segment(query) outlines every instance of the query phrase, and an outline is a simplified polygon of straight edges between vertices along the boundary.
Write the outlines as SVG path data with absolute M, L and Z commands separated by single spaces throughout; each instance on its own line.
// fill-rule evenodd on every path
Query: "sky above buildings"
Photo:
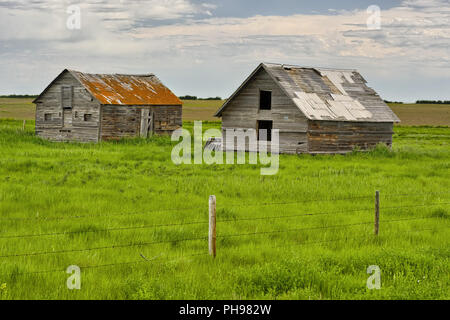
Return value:
M 243 0 L 89 0 L 84 1 L 54 0 L 0 0 L 0 94 L 39 94 L 53 78 L 66 68 L 95 73 L 154 73 L 178 95 L 217 96 L 228 97 L 260 62 L 272 62 L 298 65 L 358 69 L 370 84 L 384 99 L 410 101 L 421 99 L 450 99 L 450 0 L 381 0 L 361 1 Z M 367 9 L 375 5 L 381 9 L 378 20 L 376 11 Z

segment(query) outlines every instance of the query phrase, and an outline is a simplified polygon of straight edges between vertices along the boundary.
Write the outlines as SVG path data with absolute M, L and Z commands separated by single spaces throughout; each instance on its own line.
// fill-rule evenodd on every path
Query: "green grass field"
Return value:
M 380 147 L 370 153 L 355 153 L 344 156 L 281 156 L 279 173 L 274 176 L 260 176 L 260 165 L 175 165 L 169 160 L 173 144 L 168 137 L 155 137 L 148 140 L 137 139 L 96 144 L 52 143 L 34 137 L 34 122 L 27 122 L 26 131 L 21 131 L 22 121 L 0 120 L 0 299 L 449 299 L 450 218 L 450 131 L 448 127 L 396 127 L 393 151 Z M 215 260 L 208 256 L 208 195 L 217 195 L 218 255 Z M 65 269 L 72 264 L 82 267 L 81 290 L 67 290 Z M 380 266 L 382 286 L 380 290 L 368 290 L 366 269 L 372 265 Z M 380 236 L 373 236 L 374 190 L 381 191 Z M 220 123 L 207 123 L 203 129 L 220 127 Z M 192 123 L 185 123 L 185 128 L 192 129 Z

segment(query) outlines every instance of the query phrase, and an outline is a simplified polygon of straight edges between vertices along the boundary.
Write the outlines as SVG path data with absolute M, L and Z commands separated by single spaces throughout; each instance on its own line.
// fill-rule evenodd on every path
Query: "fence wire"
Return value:
M 168 243 L 177 243 L 191 241 L 207 240 L 209 237 L 198 237 L 194 238 L 188 238 L 172 240 L 166 240 L 150 242 L 145 242 L 126 244 L 121 244 L 109 246 L 95 247 L 78 249 L 45 251 L 3 255 L 0 258 L 27 257 L 32 256 L 36 256 L 82 252 L 95 251 L 111 249 L 117 249 L 135 247 L 140 247 Z M 328 226 L 311 227 L 270 231 L 247 233 L 235 234 L 221 235 L 217 236 L 217 239 L 226 238 L 231 238 L 249 236 L 257 236 L 269 234 L 275 234 L 309 230 L 330 229 L 336 229 L 357 226 L 373 224 L 373 221 L 369 222 L 362 222 L 358 223 Z M 383 223 L 388 223 L 406 221 L 430 219 L 435 217 L 419 217 L 417 218 L 407 218 L 392 220 L 384 220 Z
M 80 266 L 80 269 L 83 270 L 106 268 L 133 265 L 139 265 L 153 263 L 153 262 L 160 263 L 164 263 L 177 262 L 184 259 L 193 257 L 210 255 L 209 253 L 201 252 L 192 254 L 186 255 L 176 259 L 164 260 L 160 260 L 154 259 L 150 260 L 143 259 L 134 261 L 114 263 L 96 265 L 92 265 Z M 320 245 L 330 243 L 346 241 L 361 240 L 369 240 L 375 238 L 369 238 L 366 236 L 362 237 L 351 237 L 353 238 L 346 237 L 315 241 L 310 241 L 304 242 L 288 245 L 281 245 L 265 247 L 265 249 L 293 248 L 299 246 Z M 24 272 L 14 273 L 13 276 L 20 275 L 33 275 L 42 274 L 59 273 L 66 272 L 66 269 L 58 269 L 54 270 L 34 271 L 28 272 Z M 450 228 L 450 226 L 446 227 L 436 228 L 427 228 L 423 229 L 415 230 L 404 231 L 403 233 L 415 233 L 427 231 L 431 231 L 442 230 Z
M 45 251 L 24 253 L 16 254 L 4 255 L 0 256 L 0 258 L 25 257 L 57 254 L 74 253 L 94 251 L 112 249 L 117 249 L 135 247 L 140 247 L 168 243 L 175 243 L 191 241 L 206 240 L 209 238 L 207 237 L 198 237 L 196 238 L 189 238 L 173 240 L 167 240 L 150 242 L 146 242 L 125 244 L 121 244 L 109 246 L 95 247 L 78 249 L 64 250 Z
M 6 235 L 0 236 L 0 239 L 10 239 L 29 238 L 44 237 L 68 235 L 92 233 L 101 233 L 117 231 L 139 230 L 157 228 L 179 226 L 205 225 L 210 223 L 207 221 L 197 221 L 195 222 L 164 224 L 160 224 L 137 226 L 133 226 L 109 228 L 95 230 L 67 231 L 50 233 L 30 234 L 26 234 Z M 360 208 L 362 209 L 348 210 L 344 210 L 329 212 L 320 212 L 299 214 L 293 215 L 275 216 L 253 217 L 249 217 L 236 219 L 218 220 L 217 223 L 225 223 L 249 221 L 268 220 L 286 219 L 300 217 L 307 217 L 323 215 L 342 214 L 370 211 L 374 208 Z M 437 206 L 450 204 L 450 202 L 444 202 L 440 203 L 422 204 L 417 205 L 403 206 L 381 207 L 380 209 L 384 210 L 408 208 L 425 207 Z
M 164 209 L 157 209 L 144 212 L 124 213 L 116 213 L 104 215 L 73 215 L 50 217 L 29 217 L 25 218 L 17 217 L 4 217 L 0 218 L 0 221 L 19 221 L 24 222 L 28 221 L 30 222 L 43 221 L 90 218 L 101 218 L 118 217 L 142 215 L 148 215 L 154 213 L 161 213 L 180 212 L 194 210 L 198 210 L 198 206 L 191 206 L 191 207 Z M 353 196 L 340 198 L 316 199 L 308 199 L 291 201 L 281 202 L 253 203 L 255 204 L 230 204 L 226 206 L 232 208 L 251 207 L 259 207 L 281 205 L 285 205 L 305 203 L 312 203 L 316 202 L 318 203 L 327 202 L 342 201 L 364 199 L 374 199 L 373 195 L 364 195 L 362 196 Z M 410 196 L 442 195 L 446 194 L 450 194 L 450 192 L 443 192 L 441 193 L 428 193 L 394 194 L 382 195 L 382 198 L 386 198 Z
M 209 254 L 202 252 L 203 253 L 198 253 L 187 255 L 181 257 L 176 259 L 166 260 L 152 260 L 148 261 L 144 259 L 126 262 L 112 263 L 107 264 L 95 265 L 80 266 L 80 269 L 83 270 L 106 268 L 112 267 L 132 265 L 147 264 L 155 262 L 160 263 L 164 262 L 166 263 L 179 261 L 188 258 L 199 256 L 205 256 Z M 14 273 L 13 275 L 33 275 L 40 274 L 59 273 L 66 272 L 67 269 L 56 269 L 54 270 L 35 271 Z
M 209 240 L 207 236 L 146 242 L 141 242 L 75 249 L 30 252 L 0 255 L 0 258 L 26 257 L 74 253 L 147 246 L 170 243 L 172 244 L 192 241 Z M 207 220 L 190 222 L 117 227 L 94 230 L 55 232 L 31 234 L 1 235 L 0 239 L 10 239 L 33 238 L 92 233 L 102 233 L 114 231 L 140 230 L 154 228 L 201 225 L 210 224 Z M 268 231 L 258 231 L 245 233 L 217 235 L 217 240 L 243 237 L 248 237 L 313 230 L 339 229 L 373 224 L 374 221 L 326 226 L 307 227 Z M 20 218 L 1 218 L 0 221 L 39 221 L 90 218 L 102 218 L 148 214 L 155 213 L 178 212 L 189 210 L 199 210 L 195 207 L 170 209 L 149 211 L 144 213 L 130 213 L 103 215 L 87 215 L 52 217 Z M 371 207 L 327 212 L 317 212 L 276 216 L 248 217 L 233 219 L 218 220 L 217 223 L 231 223 L 249 221 L 286 219 L 324 215 L 342 214 L 375 210 Z M 343 198 L 305 200 L 289 202 L 280 202 L 240 205 L 230 205 L 231 208 L 258 207 L 277 205 L 286 205 L 313 202 L 325 202 L 364 199 L 372 199 L 374 196 L 356 196 Z M 327 240 L 312 241 L 285 246 L 276 246 L 267 248 L 285 248 L 329 243 L 334 242 L 369 239 L 365 237 L 351 238 L 347 237 Z M 82 266 L 81 269 L 93 269 L 149 263 L 154 262 L 143 257 L 143 260 L 95 265 Z M 391 210 L 407 208 L 416 208 L 449 205 L 450 202 L 392 206 L 381 207 L 381 210 Z M 381 219 L 380 224 L 408 221 L 432 219 L 437 218 L 430 216 L 385 220 Z M 400 194 L 385 195 L 384 199 L 399 197 L 437 195 L 450 194 L 450 192 L 442 193 Z M 41 274 L 59 272 L 63 272 L 67 270 L 48 270 L 19 273 L 13 275 L 28 274 Z M 442 228 L 430 228 L 417 230 L 403 231 L 403 233 L 431 231 L 450 228 L 444 227 Z M 184 256 L 179 259 L 198 256 L 207 255 L 203 252 Z

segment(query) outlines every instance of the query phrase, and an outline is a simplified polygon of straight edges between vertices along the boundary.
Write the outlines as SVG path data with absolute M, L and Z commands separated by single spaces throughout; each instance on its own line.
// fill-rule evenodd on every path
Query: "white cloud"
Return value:
M 64 15 L 66 8 L 70 5 L 76 5 L 80 6 L 86 15 L 94 14 L 101 20 L 120 23 L 118 25 L 124 24 L 133 25 L 138 21 L 143 19 L 152 20 L 168 20 L 192 17 L 199 14 L 207 15 L 211 15 L 216 6 L 208 3 L 200 4 L 195 4 L 188 0 L 86 0 L 82 1 L 68 0 L 36 0 L 32 1 L 28 0 L 0 0 L 0 8 L 8 9 L 15 13 L 22 13 L 25 11 L 30 11 L 36 14 L 42 13 Z
M 184 93 L 201 94 L 193 91 L 197 88 L 208 90 L 219 90 L 209 95 L 223 94 L 225 86 L 228 94 L 234 87 L 235 81 L 241 81 L 250 68 L 262 61 L 294 63 L 312 65 L 359 68 L 377 80 L 387 76 L 402 78 L 414 69 L 416 79 L 449 79 L 450 59 L 450 9 L 449 0 L 406 0 L 399 6 L 381 12 L 382 23 L 381 30 L 368 30 L 366 23 L 368 16 L 366 10 L 336 11 L 329 15 L 256 16 L 248 18 L 217 18 L 212 16 L 215 6 L 207 3 L 197 4 L 187 0 L 96 0 L 82 1 L 82 28 L 79 32 L 65 29 L 65 7 L 76 1 L 36 0 L 31 2 L 22 0 L 0 0 L 0 59 L 19 68 L 0 67 L 0 71 L 18 79 L 16 83 L 21 83 L 16 74 L 20 68 L 30 79 L 30 87 L 35 82 L 42 81 L 42 72 L 49 72 L 48 79 L 64 67 L 77 67 L 83 71 L 114 72 L 139 72 L 158 71 L 143 68 L 156 68 L 177 79 L 191 77 L 192 81 L 178 82 Z M 30 71 L 30 64 L 34 64 L 35 71 Z
M 385 58 L 400 57 L 407 60 L 414 60 L 418 55 L 422 56 L 426 53 L 429 58 L 439 57 L 443 60 L 450 60 L 450 54 L 448 48 L 450 44 L 450 10 L 441 9 L 436 11 L 416 10 L 412 7 L 407 5 L 382 12 L 382 30 L 369 30 L 366 26 L 367 13 L 363 11 L 342 12 L 338 15 L 296 15 L 285 17 L 271 16 L 258 16 L 244 19 L 232 18 L 216 18 L 205 20 L 200 23 L 196 21 L 181 25 L 162 26 L 153 28 L 136 28 L 134 38 L 157 41 L 171 37 L 177 37 L 178 47 L 188 50 L 193 47 L 201 45 L 209 47 L 213 50 L 217 48 L 221 50 L 228 46 L 232 46 L 236 49 L 243 45 L 247 48 L 266 48 L 276 52 L 282 49 L 286 57 L 295 56 L 301 57 L 305 54 L 311 53 L 320 57 L 329 55 L 336 56 L 351 56 L 363 58 Z
M 436 8 L 440 9 L 450 5 L 450 1 L 448 0 L 404 0 L 402 3 L 403 6 L 410 7 L 418 7 L 428 9 L 432 8 Z

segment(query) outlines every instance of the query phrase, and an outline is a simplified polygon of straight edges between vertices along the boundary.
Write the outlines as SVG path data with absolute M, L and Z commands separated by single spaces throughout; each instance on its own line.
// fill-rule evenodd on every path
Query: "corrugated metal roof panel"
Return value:
M 144 75 L 96 74 L 89 74 L 71 70 L 70 71 L 85 87 L 100 103 L 107 105 L 182 105 L 181 100 L 166 87 L 162 83 L 154 74 Z
M 355 70 L 332 69 L 318 68 L 308 68 L 289 65 L 289 66 L 271 63 L 262 65 L 273 77 L 302 112 L 311 120 L 325 120 L 371 122 L 400 122 L 398 118 L 373 89 L 368 87 L 364 78 Z M 282 79 L 282 81 L 277 81 L 277 79 Z

